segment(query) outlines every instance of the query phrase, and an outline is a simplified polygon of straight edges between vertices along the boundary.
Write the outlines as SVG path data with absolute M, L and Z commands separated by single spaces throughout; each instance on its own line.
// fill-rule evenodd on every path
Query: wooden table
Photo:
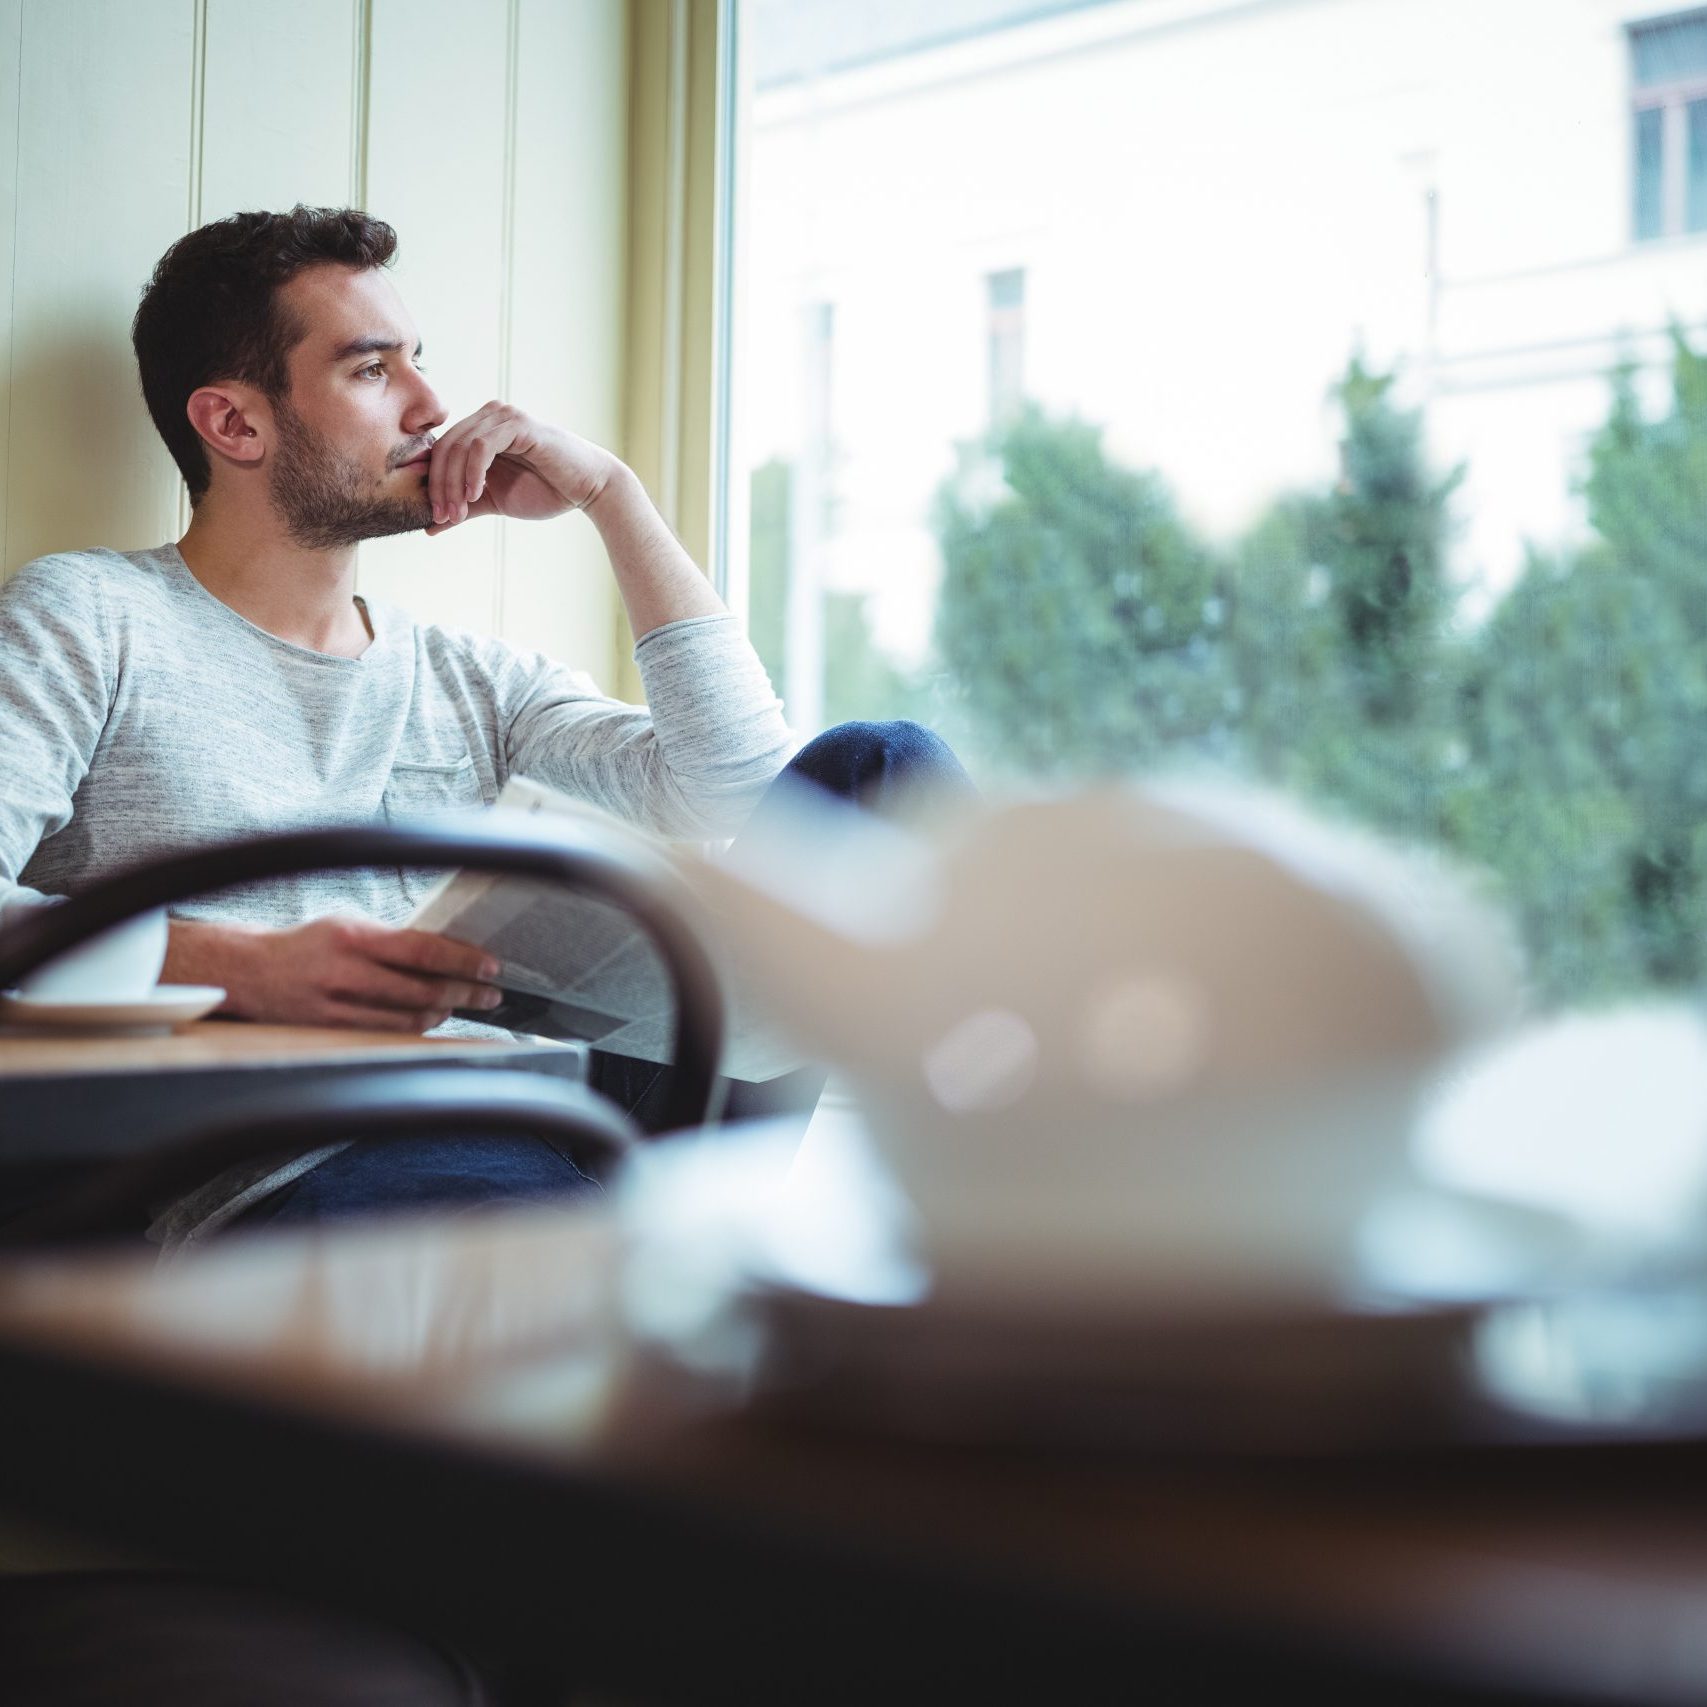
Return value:
M 427 1038 L 390 1033 L 207 1020 L 155 1036 L 53 1034 L 0 1027 L 0 1214 L 51 1189 L 55 1181 L 101 1159 L 144 1149 L 242 1105 L 245 1100 L 309 1075 L 322 1078 L 448 1061 L 533 1071 L 577 1081 L 586 1077 L 586 1050 L 580 1046 L 464 1038 Z
M 543 1701 L 568 1678 L 608 1699 L 767 1702 L 1190 1700 L 1433 1701 L 1681 1702 L 1707 1699 L 1707 1457 L 1700 1448 L 1450 1454 L 1307 1464 L 1067 1455 L 912 1443 L 697 1410 L 646 1371 L 620 1326 L 620 1217 L 600 1207 L 413 1222 L 339 1235 L 258 1234 L 161 1272 L 128 1258 L 38 1259 L 0 1269 L 0 1501 L 191 1565 L 254 1577 L 407 1623 L 531 1667 Z

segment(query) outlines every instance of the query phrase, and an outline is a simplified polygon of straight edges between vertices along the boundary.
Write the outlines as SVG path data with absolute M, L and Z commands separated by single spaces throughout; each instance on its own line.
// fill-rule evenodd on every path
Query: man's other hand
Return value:
M 527 520 L 548 519 L 572 509 L 584 509 L 596 501 L 621 463 L 610 453 L 572 433 L 542 423 L 511 406 L 495 400 L 446 429 L 433 444 L 428 467 L 427 490 L 434 522 L 426 531 L 434 535 L 478 515 L 498 515 Z
M 454 1009 L 497 1007 L 503 996 L 489 981 L 498 975 L 498 964 L 478 948 L 436 934 L 343 917 L 328 917 L 289 929 L 263 930 L 185 921 L 174 921 L 165 977 L 171 981 L 222 984 L 229 993 L 222 1012 L 254 1021 L 351 1027 L 420 1033 L 442 1025 Z

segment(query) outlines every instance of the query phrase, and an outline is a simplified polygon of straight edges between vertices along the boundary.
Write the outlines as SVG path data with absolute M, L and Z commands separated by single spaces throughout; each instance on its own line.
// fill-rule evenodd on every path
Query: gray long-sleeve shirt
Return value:
M 733 619 L 722 615 L 669 623 L 644 637 L 635 651 L 650 709 L 606 698 L 586 675 L 497 641 L 418 623 L 387 607 L 366 607 L 375 639 L 358 659 L 329 656 L 288 643 L 256 627 L 200 586 L 174 545 L 143 552 L 79 551 L 35 559 L 0 589 L 0 908 L 26 894 L 71 895 L 140 858 L 256 832 L 490 805 L 511 773 L 532 776 L 664 837 L 703 838 L 733 833 L 794 748 L 763 667 Z M 280 926 L 342 910 L 396 924 L 411 913 L 434 874 L 381 870 L 299 875 L 183 904 L 179 914 Z
M 731 617 L 703 617 L 667 624 L 646 636 L 635 651 L 650 709 L 606 698 L 584 674 L 497 641 L 418 623 L 387 607 L 368 608 L 375 640 L 358 659 L 330 656 L 290 644 L 254 626 L 200 586 L 173 545 L 139 553 L 75 552 L 35 559 L 0 590 L 0 902 L 18 886 L 68 896 L 137 859 L 244 834 L 491 804 L 511 773 L 532 776 L 664 837 L 701 838 L 732 834 L 789 756 L 793 744 L 761 664 Z M 384 871 L 306 875 L 183 906 L 183 914 L 283 926 L 343 908 L 391 923 L 411 912 L 427 879 Z

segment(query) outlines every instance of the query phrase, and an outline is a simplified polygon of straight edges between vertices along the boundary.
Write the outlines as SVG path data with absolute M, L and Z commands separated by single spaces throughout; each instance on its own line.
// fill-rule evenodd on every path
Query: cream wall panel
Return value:
M 393 274 L 425 343 L 425 365 L 454 422 L 498 393 L 504 292 L 507 276 L 504 251 L 507 120 L 512 0 L 464 0 L 454 7 L 423 8 L 406 0 L 373 0 L 366 206 L 399 230 L 399 255 Z M 451 626 L 489 631 L 497 626 L 499 533 L 495 523 L 479 520 L 433 539 L 417 536 L 375 542 L 363 548 L 361 579 L 364 591 Z
M 45 550 L 95 543 L 133 549 L 181 532 L 181 486 L 138 398 L 127 332 L 138 293 L 162 250 L 193 224 L 240 209 L 294 202 L 361 203 L 399 227 L 398 283 L 427 343 L 427 364 L 449 408 L 460 415 L 497 394 L 624 453 L 629 7 L 620 0 L 293 0 L 0 0 L 0 574 Z M 497 632 L 587 668 L 609 686 L 619 681 L 614 590 L 599 540 L 582 517 L 542 525 L 477 523 L 440 538 L 373 542 L 363 548 L 362 587 L 431 620 Z
M 191 210 L 194 224 L 246 209 L 284 209 L 299 201 L 312 205 L 348 205 L 360 197 L 360 119 L 364 103 L 362 34 L 365 11 L 359 0 L 292 0 L 285 6 L 256 5 L 253 0 L 206 0 L 197 208 Z
M 0 537 L 3 537 L 7 503 L 8 454 L 10 411 L 6 404 L 9 394 L 13 346 L 12 292 L 18 163 L 15 154 L 9 160 L 0 154 Z M 23 0 L 0 0 L 0 138 L 17 137 L 20 90 L 20 52 Z M 0 581 L 11 565 L 0 553 Z
M 173 536 L 177 518 L 176 475 L 149 422 L 135 383 L 127 330 L 139 289 L 162 250 L 184 230 L 188 207 L 196 35 L 195 0 L 25 0 L 18 53 L 22 79 L 16 130 L 12 342 L 3 563 L 7 571 L 50 549 L 98 544 L 134 549 Z
M 619 0 L 523 0 L 519 11 L 510 291 L 502 389 L 517 405 L 620 451 L 622 398 L 617 354 L 623 325 L 625 204 L 622 163 L 626 142 L 626 10 Z M 586 518 L 572 515 L 547 524 L 503 524 L 498 625 L 506 638 L 593 670 L 608 689 L 617 684 L 609 665 L 618 603 L 602 545 Z

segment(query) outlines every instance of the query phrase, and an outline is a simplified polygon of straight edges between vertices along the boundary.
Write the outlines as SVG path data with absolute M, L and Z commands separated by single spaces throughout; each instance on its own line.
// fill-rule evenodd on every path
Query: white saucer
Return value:
M 1594 1232 L 1552 1212 L 1445 1190 L 1415 1176 L 1377 1199 L 1309 1262 L 1296 1244 L 1205 1247 L 1194 1264 L 1146 1250 L 1140 1221 L 1126 1259 L 1088 1262 L 1059 1237 L 935 1242 L 860 1141 L 858 1116 L 820 1113 L 801 1146 L 739 1127 L 708 1142 L 656 1147 L 632 1159 L 621 1204 L 631 1236 L 630 1282 L 635 1332 L 652 1364 L 739 1402 L 845 1426 L 950 1441 L 1300 1455 L 1475 1441 L 1491 1427 L 1475 1354 L 1482 1322 L 1505 1306 L 1549 1299 L 1594 1273 Z
M 220 987 L 161 985 L 142 999 L 121 1001 L 92 1001 L 88 999 L 30 995 L 20 992 L 0 992 L 0 1022 L 10 1026 L 43 1029 L 127 1031 L 159 1031 L 200 1019 L 222 1003 L 227 993 Z
M 1126 1271 L 1082 1270 L 1041 1250 L 1028 1265 L 1008 1249 L 1006 1267 L 959 1252 L 956 1265 L 931 1264 L 922 1292 L 893 1302 L 855 1297 L 788 1263 L 756 1263 L 730 1290 L 735 1314 L 750 1327 L 742 1373 L 745 1401 L 780 1413 L 916 1437 L 971 1443 L 1166 1449 L 1210 1454 L 1307 1456 L 1475 1441 L 1491 1426 L 1475 1354 L 1481 1325 L 1496 1309 L 1529 1299 L 1545 1301 L 1584 1267 L 1586 1235 L 1548 1213 L 1415 1188 L 1365 1219 L 1376 1232 L 1348 1262 L 1325 1261 L 1320 1274 L 1244 1266 L 1234 1258 L 1192 1273 L 1135 1260 Z

